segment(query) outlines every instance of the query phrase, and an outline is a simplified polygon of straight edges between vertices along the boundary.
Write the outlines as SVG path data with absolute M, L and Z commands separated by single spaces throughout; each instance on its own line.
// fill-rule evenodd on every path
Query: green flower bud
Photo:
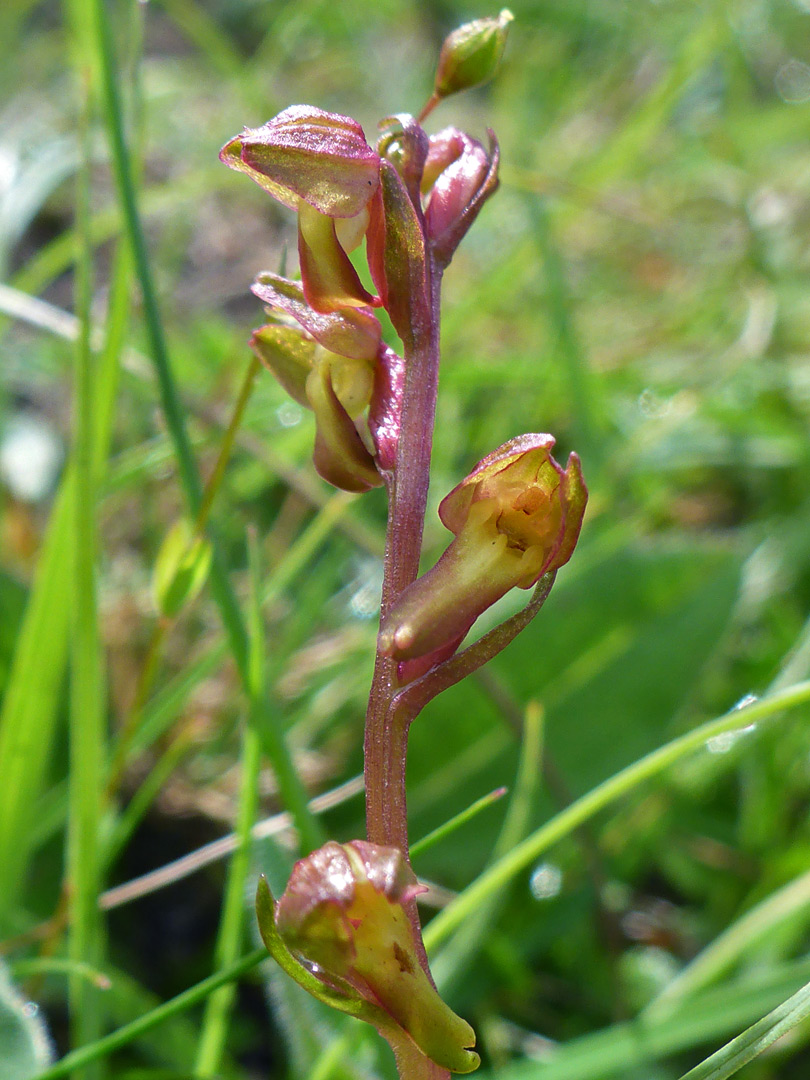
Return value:
M 496 73 L 504 51 L 509 24 L 513 19 L 512 13 L 504 8 L 499 16 L 475 20 L 460 26 L 445 39 L 440 55 L 434 89 L 435 97 L 441 99 L 454 93 L 475 87 L 489 81 Z

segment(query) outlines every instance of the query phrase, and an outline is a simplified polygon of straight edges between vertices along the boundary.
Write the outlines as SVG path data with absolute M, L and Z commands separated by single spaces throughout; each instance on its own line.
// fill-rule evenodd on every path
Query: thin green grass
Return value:
M 803 682 L 746 705 L 744 709 L 735 709 L 683 735 L 629 766 L 571 805 L 516 846 L 471 884 L 446 908 L 434 919 L 425 932 L 425 944 L 429 951 L 437 949 L 477 908 L 479 904 L 501 888 L 529 865 L 542 853 L 602 809 L 631 792 L 638 786 L 706 744 L 709 739 L 777 717 L 785 711 L 810 702 L 810 682 Z
M 160 389 L 162 406 L 173 445 L 181 484 L 192 516 L 196 518 L 203 508 L 203 492 L 186 430 L 185 417 L 178 395 L 170 362 L 137 204 L 137 199 L 125 136 L 108 14 L 101 0 L 91 0 L 96 45 L 101 71 L 102 100 L 125 227 L 143 300 L 145 321 L 153 361 Z M 322 836 L 319 825 L 308 811 L 306 794 L 291 760 L 283 738 L 276 730 L 276 720 L 265 703 L 262 707 L 261 728 L 265 747 L 271 757 L 287 804 L 296 819 L 304 848 L 311 849 L 317 846 Z M 238 605 L 217 547 L 214 542 L 211 572 L 212 589 L 226 630 L 228 641 L 244 685 L 249 688 L 249 652 L 246 632 Z
M 81 328 L 76 348 L 73 458 L 75 470 L 73 514 L 73 575 L 70 664 L 69 760 L 70 770 L 66 898 L 69 925 L 68 954 L 73 963 L 97 966 L 102 962 L 104 930 L 97 903 L 102 883 L 100 844 L 104 768 L 107 741 L 103 692 L 104 681 L 99 627 L 96 576 L 98 541 L 98 418 L 96 414 L 96 359 L 91 347 L 91 308 L 93 285 L 93 268 L 87 231 L 90 197 L 90 71 L 80 71 L 84 76 L 83 163 L 79 173 L 76 204 L 82 250 L 77 260 L 76 308 Z M 69 981 L 69 1001 L 74 1045 L 83 1045 L 97 1039 L 103 1028 L 103 1015 L 96 987 L 84 978 L 72 975 Z
M 261 714 L 262 703 L 266 698 L 265 652 L 266 646 L 262 617 L 262 575 L 256 535 L 249 537 L 251 591 L 249 614 L 250 652 L 250 690 L 247 715 L 243 725 L 240 762 L 241 786 L 236 832 L 237 846 L 230 862 L 215 953 L 215 969 L 227 968 L 235 962 L 241 950 L 245 919 L 246 888 L 251 862 L 251 835 L 257 813 L 262 744 L 257 725 Z M 202 1023 L 195 1073 L 201 1077 L 214 1077 L 218 1072 L 226 1039 L 230 1012 L 233 1008 L 235 990 L 231 984 L 218 989 L 207 1001 Z
M 201 1002 L 221 987 L 238 979 L 258 966 L 268 956 L 265 949 L 257 949 L 243 957 L 227 969 L 223 969 L 125 1026 L 99 1040 L 90 1046 L 84 1047 L 67 1054 L 54 1066 L 41 1072 L 37 1080 L 56 1080 L 60 1077 L 68 1076 L 75 1070 L 98 1060 L 145 1034 L 162 1023 L 179 1015 Z

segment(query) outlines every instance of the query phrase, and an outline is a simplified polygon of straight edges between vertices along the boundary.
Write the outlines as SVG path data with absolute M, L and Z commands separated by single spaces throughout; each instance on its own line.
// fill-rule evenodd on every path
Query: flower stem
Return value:
M 439 368 L 439 320 L 441 273 L 428 252 L 426 256 L 423 311 L 415 298 L 413 347 L 405 351 L 405 379 L 401 425 L 395 465 L 389 484 L 389 508 L 381 608 L 383 617 L 403 590 L 417 578 L 427 498 Z M 389 708 L 398 689 L 396 661 L 380 653 L 378 648 L 366 720 L 365 753 L 366 817 L 368 841 L 398 848 L 408 857 L 407 817 L 405 787 L 405 756 L 410 718 Z

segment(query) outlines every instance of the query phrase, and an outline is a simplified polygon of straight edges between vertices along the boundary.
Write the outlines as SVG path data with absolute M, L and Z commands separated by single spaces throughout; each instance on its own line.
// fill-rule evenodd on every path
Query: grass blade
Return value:
M 261 762 L 261 743 L 256 724 L 258 714 L 266 693 L 264 656 L 265 646 L 262 607 L 260 564 L 257 539 L 254 535 L 249 537 L 251 580 L 250 635 L 251 643 L 249 712 L 243 727 L 241 747 L 241 784 L 236 832 L 237 846 L 230 863 L 215 954 L 215 963 L 218 968 L 226 968 L 232 964 L 238 955 L 245 921 L 245 894 L 250 865 L 252 832 L 258 809 L 258 790 Z M 203 1019 L 195 1071 L 201 1078 L 214 1077 L 218 1072 L 227 1034 L 229 1016 L 234 1003 L 235 991 L 231 984 L 216 991 L 207 1001 Z
M 267 956 L 267 951 L 262 948 L 253 951 L 226 969 L 220 971 L 114 1032 L 90 1044 L 67 1054 L 58 1063 L 39 1074 L 36 1080 L 56 1080 L 69 1075 L 76 1069 L 97 1061 L 138 1038 L 163 1022 L 195 1006 L 220 987 L 234 981 L 260 964 Z
M 103 104 L 117 189 L 143 302 L 146 330 L 160 391 L 162 407 L 174 449 L 181 485 L 191 514 L 196 520 L 203 506 L 203 492 L 186 428 L 183 410 L 175 383 L 159 311 L 157 297 L 140 219 L 130 157 L 125 137 L 110 23 L 104 0 L 91 0 L 95 40 L 101 71 Z M 296 820 L 303 846 L 308 849 L 317 848 L 323 837 L 319 823 L 309 812 L 307 795 L 295 768 L 285 741 L 265 698 L 261 709 L 260 728 L 264 746 L 271 759 L 283 798 Z M 228 643 L 248 695 L 250 682 L 248 637 L 235 595 L 229 581 L 215 542 L 212 536 L 213 556 L 210 585 L 227 633 Z
M 734 1075 L 745 1065 L 769 1047 L 778 1039 L 810 1015 L 810 982 L 789 999 L 684 1076 L 680 1080 L 725 1080 Z
M 437 947 L 476 910 L 480 904 L 533 862 L 546 849 L 569 834 L 579 825 L 650 778 L 705 744 L 706 740 L 716 735 L 770 719 L 785 710 L 810 702 L 810 681 L 805 681 L 747 705 L 706 723 L 652 752 L 619 772 L 562 811 L 483 873 L 434 919 L 425 930 L 424 939 L 428 951 Z
M 69 741 L 69 820 L 67 862 L 69 927 L 68 954 L 73 963 L 97 966 L 102 954 L 102 927 L 97 899 L 102 887 L 99 845 L 106 743 L 102 666 L 97 604 L 96 564 L 97 560 L 98 420 L 96 413 L 96 360 L 91 347 L 92 251 L 87 233 L 90 198 L 90 107 L 89 74 L 86 78 L 83 129 L 83 159 L 78 178 L 76 206 L 78 233 L 84 244 L 77 260 L 76 307 L 81 329 L 76 348 L 73 457 L 75 469 L 73 517 L 72 618 Z M 69 978 L 69 999 L 73 1040 L 78 1046 L 94 1040 L 101 1030 L 103 1018 L 95 986 L 74 974 Z

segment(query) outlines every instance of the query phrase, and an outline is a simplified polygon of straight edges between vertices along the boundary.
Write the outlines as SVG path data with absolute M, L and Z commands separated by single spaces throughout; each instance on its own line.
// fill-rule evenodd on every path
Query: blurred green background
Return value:
M 442 370 L 425 565 L 447 544 L 434 507 L 482 455 L 521 431 L 548 431 L 582 458 L 592 497 L 580 545 L 538 619 L 485 673 L 437 699 L 412 730 L 409 775 L 411 836 L 417 839 L 496 786 L 514 786 L 527 705 L 543 708 L 545 745 L 512 818 L 512 843 L 623 767 L 745 698 L 810 676 L 810 4 L 803 0 L 517 0 L 503 71 L 490 86 L 446 101 L 427 122 L 429 132 L 451 123 L 482 139 L 490 126 L 501 140 L 502 182 L 445 275 Z M 565 837 L 497 895 L 497 903 L 437 961 L 449 1001 L 476 1025 L 487 1074 L 511 1080 L 673 1080 L 810 979 L 810 713 L 805 705 L 741 735 L 720 736 Z M 68 1047 L 64 929 L 58 916 L 69 800 L 69 665 L 72 539 L 54 526 L 72 443 L 77 174 L 83 156 L 81 71 L 99 72 L 85 33 L 89 4 L 5 0 L 0 8 L 0 683 L 0 773 L 7 815 L 0 824 L 3 953 L 23 999 L 36 999 L 60 1053 Z M 250 357 L 245 343 L 262 316 L 249 282 L 295 249 L 294 217 L 216 159 L 225 139 L 299 101 L 356 117 L 372 142 L 379 117 L 422 108 L 443 36 L 488 9 L 448 2 L 268 0 L 122 0 L 107 4 L 148 252 L 173 367 L 201 473 L 210 475 Z M 119 751 L 102 821 L 103 887 L 124 883 L 231 831 L 238 812 L 243 697 L 209 588 L 160 631 L 149 584 L 162 539 L 185 509 L 150 363 L 140 293 L 126 246 L 104 122 L 96 109 L 89 122 L 94 344 L 116 379 L 109 454 L 99 475 L 97 580 L 106 760 Z M 212 515 L 231 582 L 248 605 L 246 530 L 254 526 L 270 597 L 263 612 L 270 702 L 308 793 L 326 792 L 362 771 L 362 718 L 371 672 L 385 514 L 383 493 L 337 499 L 311 470 L 312 420 L 263 372 L 249 402 Z M 100 1029 L 121 1025 L 211 973 L 225 870 L 221 861 L 108 912 L 100 966 L 111 986 L 94 997 Z M 265 969 L 241 985 L 219 1075 L 237 1078 L 390 1076 L 392 1064 L 374 1039 L 316 1011 Z M 415 860 L 440 906 L 485 868 L 504 822 L 507 798 Z M 200 1013 L 190 1011 L 109 1058 L 110 1077 L 192 1077 Z M 810 1067 L 807 1023 L 742 1072 L 746 1080 L 802 1080 Z M 642 1030 L 633 1022 L 687 964 L 729 931 L 691 984 L 681 985 Z M 362 797 L 356 794 L 325 815 L 327 833 L 344 841 L 362 834 Z M 254 862 L 281 885 L 295 850 L 290 838 L 257 844 Z M 264 766 L 259 787 L 262 815 L 281 809 L 273 770 Z M 16 737 L 28 740 L 24 767 L 11 761 Z

